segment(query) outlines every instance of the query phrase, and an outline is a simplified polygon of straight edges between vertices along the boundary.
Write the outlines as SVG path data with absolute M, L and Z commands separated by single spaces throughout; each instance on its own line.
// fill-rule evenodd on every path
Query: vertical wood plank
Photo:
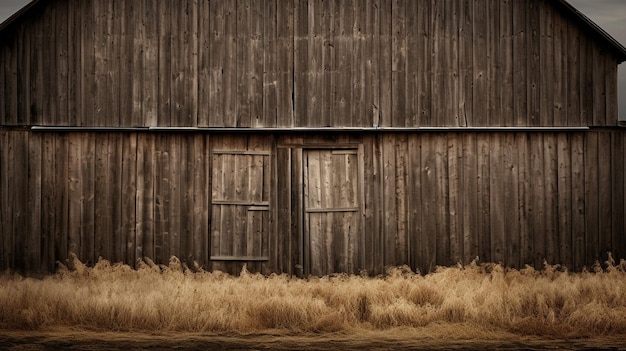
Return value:
M 8 267 L 8 262 L 6 258 L 4 238 L 9 236 L 9 229 L 8 220 L 9 216 L 8 212 L 9 206 L 8 202 L 9 188 L 9 173 L 7 169 L 9 164 L 8 159 L 8 152 L 9 148 L 8 143 L 9 138 L 8 131 L 0 130 L 0 189 L 0 232 L 2 235 L 0 238 L 0 267 L 5 271 Z
M 539 44 L 540 64 L 539 68 L 542 75 L 539 78 L 539 92 L 540 96 L 539 101 L 539 125 L 546 126 L 551 126 L 554 122 L 554 95 L 555 91 L 554 80 L 555 76 L 554 63 L 555 58 L 554 53 L 554 46 L 553 33 L 554 29 L 553 16 L 550 10 L 551 4 L 541 2 L 538 7 L 539 15 Z
M 408 238 L 407 223 L 408 219 L 407 206 L 407 168 L 408 146 L 407 134 L 399 134 L 394 136 L 395 142 L 394 148 L 396 156 L 395 165 L 396 169 L 395 192 L 395 206 L 397 214 L 397 232 L 396 265 L 403 265 L 408 264 Z M 355 182 L 356 178 L 350 181 Z
M 604 52 L 599 48 L 597 43 L 592 42 L 588 52 L 592 61 L 592 81 L 588 83 L 592 85 L 593 100 L 591 101 L 592 105 L 592 119 L 590 119 L 591 125 L 598 126 L 606 125 L 606 109 L 607 105 L 605 76 L 606 72 L 605 65 Z
M 294 12 L 295 6 L 294 0 L 284 0 L 276 4 L 276 18 L 268 19 L 266 21 L 275 21 L 277 30 L 278 50 L 277 64 L 278 74 L 277 98 L 276 105 L 277 115 L 276 126 L 281 127 L 294 126 L 294 36 L 295 16 Z
M 527 125 L 536 126 L 541 125 L 541 70 L 541 27 L 540 0 L 531 0 L 527 2 L 527 40 L 527 97 L 528 108 L 527 111 Z
M 26 262 L 26 270 L 32 272 L 41 272 L 42 267 L 41 260 L 42 254 L 41 249 L 41 234 L 42 228 L 41 224 L 42 212 L 42 151 L 41 142 L 42 136 L 31 134 L 29 138 L 28 181 L 28 209 L 30 213 L 30 217 L 27 223 L 28 227 L 27 231 Z M 0 177 L 4 177 L 2 170 L 2 166 L 0 166 Z M 0 223 L 1 221 L 2 212 L 0 210 Z M 2 182 L 0 182 L 0 189 L 2 189 Z M 2 158 L 2 152 L 0 152 L 0 158 Z M 2 160 L 0 160 L 0 165 L 2 164 Z M 2 198 L 0 195 L 0 202 Z
M 617 166 L 613 164 L 612 145 L 612 136 L 613 132 L 603 132 L 598 134 L 598 197 L 599 249 L 596 254 L 596 258 L 602 262 L 606 259 L 608 252 L 612 250 L 613 245 L 612 240 L 612 225 L 613 221 L 612 216 L 612 200 L 613 196 L 619 196 L 616 192 L 618 186 L 612 183 L 612 168 Z M 621 155 L 622 159 L 625 155 Z
M 560 255 L 559 238 L 561 233 L 559 229 L 559 198 L 561 192 L 558 186 L 558 147 L 557 140 L 558 136 L 554 133 L 544 134 L 544 165 L 545 193 L 544 197 L 545 211 L 545 230 L 543 235 L 545 236 L 545 258 L 549 264 L 563 264 L 566 262 L 560 262 Z
M 94 74 L 92 78 L 94 100 L 92 107 L 93 119 L 91 125 L 96 126 L 103 126 L 107 125 L 111 105 L 109 99 L 111 95 L 109 91 L 108 81 L 108 72 L 109 70 L 108 63 L 110 52 L 107 38 L 110 36 L 109 16 L 107 15 L 111 12 L 112 2 L 93 1 L 94 23 L 94 39 L 93 43 L 94 55 Z
M 49 272 L 55 270 L 54 234 L 55 234 L 56 217 L 55 171 L 54 152 L 55 154 L 54 134 L 45 134 L 43 142 L 43 164 L 42 177 L 43 181 L 42 188 L 42 209 L 43 213 L 42 218 L 42 270 Z M 6 224 L 9 224 L 8 228 L 12 228 L 12 223 L 9 217 L 5 217 Z M 7 169 L 7 174 L 11 174 L 10 169 Z M 7 159 L 11 155 L 6 153 Z M 5 251 L 7 246 L 5 242 Z
M 605 73 L 604 73 L 606 88 L 605 87 L 606 95 L 606 116 L 605 125 L 610 126 L 614 126 L 618 124 L 619 119 L 618 106 L 619 102 L 618 91 L 618 67 L 615 61 L 611 61 L 609 52 L 604 52 L 603 58 L 605 61 Z M 618 101 L 618 103 L 614 102 Z
M 396 207 L 396 181 L 397 177 L 396 172 L 396 151 L 394 147 L 394 135 L 382 135 L 382 162 L 383 166 L 382 170 L 384 179 L 383 200 L 382 204 L 384 213 L 383 230 L 383 235 L 385 239 L 384 244 L 384 263 L 385 267 L 398 265 L 398 234 L 398 210 Z
M 487 47 L 487 70 L 486 72 L 488 96 L 487 101 L 488 125 L 498 125 L 503 122 L 499 120 L 501 117 L 501 92 L 500 88 L 501 84 L 502 68 L 500 64 L 501 56 L 506 53 L 506 50 L 501 50 L 500 45 L 500 6 L 503 1 L 497 0 L 487 0 L 487 13 L 493 14 L 493 18 L 487 19 L 487 31 L 486 35 Z
M 425 134 L 420 137 L 422 145 L 421 152 L 422 206 L 422 222 L 425 239 L 422 243 L 422 265 L 421 270 L 424 272 L 430 272 L 438 263 L 437 244 L 436 237 L 438 236 L 437 227 L 437 197 L 439 196 L 437 186 L 437 177 L 435 163 L 435 154 L 434 137 L 430 134 Z
M 513 75 L 514 117 L 514 126 L 522 126 L 527 125 L 528 109 L 528 91 L 527 87 L 528 81 L 528 65 L 527 61 L 529 57 L 528 46 L 528 38 L 530 33 L 528 32 L 527 19 L 526 2 L 512 1 L 513 25 L 513 50 L 512 54 L 513 58 L 513 66 L 514 70 Z
M 589 267 L 598 258 L 598 254 L 600 250 L 600 225 L 599 204 L 600 188 L 599 183 L 602 164 L 599 163 L 600 159 L 600 151 L 601 143 L 599 139 L 601 134 L 597 133 L 589 133 L 585 134 L 586 138 L 584 166 L 585 172 L 584 176 L 585 180 L 585 242 L 586 253 L 584 263 Z
M 136 211 L 137 215 L 135 256 L 137 260 L 147 257 L 154 258 L 154 231 L 156 227 L 156 221 L 155 203 L 155 184 L 158 180 L 155 173 L 155 165 L 157 157 L 155 146 L 155 136 L 148 134 L 138 134 L 137 149 L 137 178 Z
M 531 154 L 530 137 L 529 133 L 520 133 L 517 138 L 518 176 L 519 182 L 518 186 L 520 213 L 519 218 L 519 227 L 520 267 L 526 265 L 531 265 L 534 263 L 533 250 L 534 243 L 531 228 L 531 222 L 533 217 L 532 181 Z
M 72 125 L 76 126 L 80 125 L 80 120 L 81 116 L 79 115 L 81 98 L 80 95 L 81 89 L 80 85 L 81 81 L 81 47 L 84 45 L 81 40 L 81 29 L 80 20 L 82 15 L 80 1 L 74 0 L 69 0 L 68 3 L 68 76 L 68 106 L 67 111 L 68 117 L 67 121 L 68 125 Z
M 477 190 L 478 204 L 477 210 L 478 218 L 478 256 L 481 262 L 492 262 L 491 251 L 490 200 L 490 143 L 489 134 L 481 133 L 476 135 L 477 141 L 477 149 L 478 155 L 477 159 L 478 175 L 478 186 Z
M 567 104 L 567 126 L 573 126 L 582 125 L 580 110 L 580 105 L 581 99 L 580 95 L 581 73 L 581 66 L 580 41 L 580 32 L 576 24 L 569 22 L 567 26 L 567 67 L 569 68 L 567 76 L 568 85 Z
M 572 173 L 571 177 L 572 187 L 572 232 L 573 266 L 575 270 L 581 270 L 585 264 L 586 250 L 585 233 L 586 229 L 585 220 L 585 178 L 586 174 L 585 167 L 585 152 L 586 138 L 584 134 L 580 133 L 576 133 L 571 135 L 571 169 Z
M 565 133 L 559 133 L 557 137 L 558 182 L 557 186 L 558 192 L 557 214 L 558 218 L 558 226 L 557 239 L 558 249 L 556 250 L 559 254 L 557 261 L 560 264 L 564 265 L 569 269 L 575 269 L 572 260 L 572 225 L 573 211 L 572 206 L 574 203 L 572 180 L 574 178 L 572 164 L 570 148 L 572 148 L 573 138 Z
M 2 231 L 3 235 L 0 239 L 2 267 L 6 269 L 13 266 L 13 242 L 15 235 L 14 213 L 11 211 L 14 207 L 15 197 L 15 191 L 9 191 L 9 189 L 15 189 L 16 185 L 15 174 L 14 168 L 16 163 L 14 150 L 16 137 L 14 132 L 6 132 L 3 136 L 3 144 L 2 161 L 0 173 L 3 177 L 2 182 L 2 188 L 3 192 L 2 199 L 3 226 Z M 47 231 L 43 233 L 46 239 L 50 236 L 50 232 Z M 49 204 L 46 202 L 46 208 L 49 209 Z
M 80 233 L 81 251 L 79 257 L 83 263 L 90 264 L 95 264 L 96 257 L 94 257 L 95 223 L 95 171 L 96 157 L 95 134 L 85 133 L 81 139 L 81 148 L 83 155 L 81 159 L 81 175 L 83 180 L 81 186 L 82 186 L 81 223 Z
M 579 61 L 580 77 L 580 88 L 578 97 L 580 100 L 580 121 L 581 125 L 594 125 L 595 123 L 593 119 L 594 115 L 593 106 L 595 95 L 598 91 L 594 91 L 594 60 L 593 43 L 590 38 L 582 35 L 579 38 L 579 53 L 580 57 Z
M 282 253 L 285 248 L 289 248 L 289 244 L 291 236 L 291 220 L 292 216 L 291 191 L 291 151 L 287 148 L 278 148 L 276 152 L 276 176 L 275 180 L 277 197 L 277 208 L 275 221 L 277 229 L 271 243 L 270 250 L 274 250 L 275 254 L 270 255 L 270 265 L 276 272 L 284 272 L 282 257 Z M 296 264 L 302 265 L 301 259 Z M 295 250 L 297 256 L 300 250 Z M 303 272 L 296 272 L 301 274 Z
M 170 32 L 170 24 L 168 20 L 171 15 L 168 1 L 150 0 L 142 0 L 134 9 L 139 13 L 134 17 L 140 19 L 135 30 L 134 43 L 135 51 L 138 46 L 143 52 L 135 56 L 133 63 L 133 91 L 135 111 L 138 115 L 134 120 L 144 126 L 169 126 L 171 116 L 167 110 L 171 98 L 170 91 L 167 90 L 171 81 L 167 65 L 170 65 L 170 61 L 175 61 L 174 56 L 169 56 L 171 48 L 168 44 Z M 161 5 L 167 12 L 162 15 L 159 12 Z M 159 104 L 163 104 L 162 109 Z M 125 118 L 122 114 L 121 118 Z
M 133 265 L 139 257 L 136 256 L 137 241 L 136 232 L 136 225 L 138 217 L 137 208 L 138 179 L 137 175 L 138 165 L 138 144 L 139 136 L 135 132 L 122 136 L 121 147 L 121 192 L 120 197 L 121 219 L 121 238 L 123 241 L 118 244 L 121 248 L 120 259 L 128 264 Z
M 379 126 L 392 126 L 392 49 L 392 39 L 393 35 L 392 28 L 392 0 L 380 0 L 379 6 L 380 12 L 379 49 L 380 47 L 379 76 L 380 81 L 379 90 L 380 94 L 379 117 Z
M 237 79 L 236 64 L 238 59 L 237 54 L 236 39 L 238 34 L 237 29 L 238 10 L 236 2 L 225 0 L 223 10 L 224 22 L 223 33 L 224 41 L 222 66 L 219 68 L 223 69 L 222 86 L 223 95 L 219 98 L 223 99 L 223 108 L 221 115 L 224 121 L 224 126 L 231 127 L 239 126 L 238 113 L 237 86 Z
M 262 96 L 262 118 L 265 126 L 276 126 L 278 118 L 277 111 L 279 103 L 278 92 L 281 88 L 279 81 L 279 57 L 283 54 L 278 50 L 281 44 L 279 40 L 277 27 L 279 26 L 277 14 L 278 7 L 289 7 L 293 8 L 293 4 L 287 4 L 283 6 L 278 6 L 276 0 L 262 2 L 262 29 L 263 33 L 262 40 L 262 47 L 264 51 L 262 59 L 263 69 L 261 79 L 263 83 Z M 289 17 L 280 21 L 289 21 Z
M 546 257 L 545 246 L 546 227 L 545 220 L 546 207 L 545 203 L 546 189 L 544 169 L 545 164 L 544 159 L 544 135 L 540 133 L 532 133 L 530 136 L 530 164 L 529 173 L 533 181 L 533 185 L 531 189 L 531 200 L 529 229 L 533 244 L 533 256 L 535 268 L 541 268 Z
M 181 162 L 184 155 L 182 152 L 182 134 L 173 134 L 168 136 L 169 155 L 166 168 L 169 171 L 163 175 L 167 178 L 166 183 L 168 188 L 169 206 L 169 211 L 163 214 L 168 218 L 169 224 L 166 228 L 168 233 L 169 243 L 164 243 L 164 249 L 162 258 L 165 262 L 169 262 L 170 257 L 175 256 L 180 257 L 181 247 L 182 213 L 183 207 L 181 202 L 183 189 L 182 180 L 182 175 L 183 171 Z
M 170 135 L 159 135 L 155 137 L 155 158 L 156 166 L 154 170 L 155 174 L 154 179 L 154 199 L 155 203 L 154 214 L 154 252 L 152 257 L 156 263 L 166 263 L 168 259 L 170 239 L 169 241 L 170 229 L 170 208 L 171 204 L 170 183 L 170 145 L 169 141 Z
M 12 266 L 22 270 L 28 266 L 26 259 L 28 253 L 28 233 L 25 233 L 28 227 L 28 223 L 31 219 L 32 212 L 28 206 L 29 190 L 28 186 L 29 154 L 29 150 L 28 146 L 30 133 L 26 131 L 15 131 L 13 150 L 14 154 L 14 166 L 13 170 L 15 182 L 13 187 L 14 199 L 12 206 L 13 224 L 13 246 L 11 249 L 13 255 L 11 265 Z
M 86 44 L 81 46 L 81 52 L 80 56 L 81 66 L 81 78 L 80 85 L 81 89 L 80 94 L 81 99 L 80 122 L 81 126 L 94 126 L 94 116 L 93 112 L 95 87 L 94 83 L 95 67 L 95 62 L 94 58 L 95 52 L 93 43 L 95 42 L 95 32 L 94 3 L 81 2 L 83 16 L 81 18 L 81 42 Z
M 172 89 L 173 85 L 171 61 L 177 56 L 172 47 L 172 38 L 174 34 L 172 31 L 173 15 L 173 11 L 172 6 L 174 6 L 171 0 L 157 1 L 158 21 L 158 76 L 162 78 L 158 80 L 158 106 L 157 110 L 158 118 L 157 122 L 159 126 L 169 126 L 173 124 L 172 107 L 173 102 Z M 142 66 L 137 67 L 141 72 L 142 77 L 145 72 Z M 135 59 L 138 65 L 144 63 Z M 139 27 L 142 31 L 144 27 Z
M 108 216 L 111 226 L 111 231 L 107 234 L 110 238 L 108 242 L 108 259 L 114 262 L 122 262 L 125 260 L 126 234 L 123 230 L 122 215 L 122 193 L 123 188 L 122 177 L 122 161 L 123 150 L 122 148 L 124 135 L 116 133 L 111 133 L 108 144 L 109 150 L 108 159 L 109 169 L 108 168 L 110 186 L 108 196 L 110 204 Z
M 197 3 L 198 8 L 197 35 L 197 47 L 198 51 L 197 66 L 198 74 L 197 78 L 198 84 L 198 127 L 206 127 L 210 126 L 210 112 L 212 107 L 211 94 L 211 80 L 212 76 L 211 67 L 210 54 L 213 49 L 210 44 L 211 42 L 211 26 L 214 19 L 211 15 L 211 0 L 199 0 Z
M 515 125 L 514 120 L 514 101 L 515 99 L 514 92 L 514 33 L 513 6 L 510 0 L 505 0 L 500 2 L 499 16 L 500 28 L 499 50 L 500 70 L 498 82 L 500 89 L 499 95 L 500 99 L 499 104 L 499 113 L 500 117 L 490 121 L 490 125 L 496 125 L 511 126 Z M 495 121 L 499 119 L 499 123 Z
M 461 205 L 462 211 L 461 213 L 463 226 L 462 230 L 463 250 L 463 263 L 468 264 L 479 255 L 479 235 L 478 220 L 479 216 L 478 197 L 478 187 L 479 183 L 478 168 L 477 136 L 472 133 L 463 133 L 461 141 L 462 143 L 462 154 L 459 163 L 463 170 L 463 174 L 461 184 L 462 187 L 463 201 Z
M 490 196 L 490 205 L 489 209 L 490 217 L 490 231 L 491 261 L 504 264 L 506 259 L 505 254 L 505 222 L 506 218 L 515 214 L 509 212 L 510 207 L 505 204 L 508 199 L 505 198 L 506 184 L 507 180 L 504 178 L 507 176 L 505 172 L 504 137 L 501 133 L 490 134 L 489 145 L 489 154 L 490 158 L 489 162 L 490 186 L 489 190 Z
M 109 146 L 108 133 L 106 134 L 95 134 L 95 156 L 94 193 L 94 253 L 96 260 L 100 257 L 107 259 L 111 259 L 109 248 L 112 232 L 112 224 L 110 219 L 111 207 L 111 200 L 109 196 L 111 184 L 110 174 L 109 169 L 114 165 L 109 165 L 110 151 Z
M 513 267 L 517 268 L 521 267 L 520 260 L 520 221 L 522 220 L 523 208 L 520 204 L 519 186 L 520 182 L 518 151 L 520 145 L 519 138 L 521 134 L 513 133 L 505 133 L 503 140 L 503 158 L 504 176 L 503 180 L 504 184 L 504 202 L 503 206 L 505 213 L 505 227 L 504 231 L 501 235 L 503 238 L 503 247 L 505 263 L 507 267 Z
M 210 200 L 209 195 L 210 187 L 209 178 L 209 163 L 210 165 L 209 153 L 207 145 L 210 140 L 208 136 L 200 135 L 195 135 L 193 139 L 193 155 L 194 159 L 193 170 L 193 211 L 194 215 L 193 240 L 193 259 L 197 261 L 201 266 L 207 267 L 209 250 L 208 242 L 209 228 L 209 204 Z
M 488 125 L 488 86 L 487 67 L 488 60 L 486 60 L 488 44 L 487 41 L 487 34 L 488 28 L 486 16 L 480 15 L 488 12 L 487 1 L 479 0 L 473 0 L 473 10 L 475 14 L 473 28 L 473 60 L 474 64 L 473 71 L 473 99 L 472 103 L 473 107 L 473 121 L 472 125 L 477 126 L 484 126 Z
M 30 81 L 30 47 L 29 43 L 32 36 L 32 31 L 26 26 L 21 26 L 18 30 L 16 37 L 18 44 L 19 42 L 17 51 L 19 59 L 17 63 L 18 67 L 17 94 L 10 97 L 17 100 L 17 114 L 16 119 L 17 125 L 25 125 L 29 123 L 30 87 L 25 83 Z
M 625 186 L 624 178 L 625 162 L 623 150 L 624 140 L 624 133 L 616 132 L 612 132 L 612 139 L 611 154 L 612 158 L 611 163 L 612 164 L 611 189 L 612 202 L 611 206 L 612 210 L 612 246 L 611 250 L 615 258 L 624 258 L 626 254 L 624 246 L 626 241 L 623 234 L 625 229 L 624 224 L 623 213 L 625 213 L 625 204 L 624 200 Z
M 391 23 L 392 27 L 391 48 L 392 51 L 391 56 L 392 59 L 391 64 L 391 111 L 392 113 L 391 126 L 396 127 L 405 127 L 408 118 L 406 108 L 407 98 L 411 98 L 407 94 L 407 40 L 406 27 L 405 23 L 407 19 L 406 6 L 407 2 L 403 0 L 394 0 L 391 5 Z
M 465 193 L 462 187 L 462 180 L 464 177 L 464 172 L 462 160 L 463 144 L 462 139 L 462 135 L 458 134 L 448 135 L 447 146 L 448 183 L 449 181 L 448 192 L 449 203 L 447 209 L 450 219 L 450 227 L 448 232 L 450 239 L 450 264 L 459 263 L 463 264 L 464 239 L 462 234 L 464 225 L 463 221 L 462 208 L 465 201 Z
M 68 125 L 68 109 L 69 85 L 68 81 L 69 73 L 69 63 L 68 59 L 69 51 L 69 23 L 68 18 L 70 14 L 67 1 L 53 4 L 53 9 L 56 19 L 54 32 L 56 37 L 56 46 L 55 50 L 57 59 L 56 64 L 57 77 L 56 78 L 56 98 L 57 102 L 56 109 L 56 123 L 59 125 Z
M 193 234 L 197 217 L 195 213 L 194 196 L 194 192 L 202 190 L 194 188 L 194 171 L 196 168 L 194 154 L 194 135 L 181 135 L 180 162 L 178 166 L 180 171 L 180 242 L 180 247 L 179 252 L 175 253 L 181 260 L 189 265 L 193 260 L 194 249 L 193 248 Z
M 571 86 L 568 78 L 569 70 L 568 62 L 570 55 L 568 43 L 568 21 L 556 11 L 552 11 L 554 27 L 553 37 L 554 53 L 554 93 L 553 114 L 554 120 L 553 125 L 558 126 L 566 126 L 568 114 L 568 94 Z M 576 71 L 573 67 L 571 70 Z
M 460 126 L 468 126 L 473 125 L 474 108 L 473 107 L 473 68 L 474 64 L 473 49 L 473 33 L 474 9 L 472 0 L 461 0 L 460 4 L 459 23 L 459 109 L 458 113 Z
M 68 142 L 68 177 L 69 187 L 68 191 L 69 203 L 69 221 L 68 236 L 68 253 L 72 254 L 80 255 L 81 245 L 82 244 L 80 238 L 82 198 L 83 197 L 82 188 L 83 177 L 82 173 L 81 160 L 84 155 L 82 147 L 82 142 L 83 134 L 80 133 L 75 135 L 70 136 Z
M 42 117 L 50 124 L 55 124 L 57 117 L 57 101 L 58 97 L 57 84 L 57 69 L 56 38 L 53 34 L 56 28 L 56 13 L 52 11 L 42 18 L 43 23 L 42 46 L 42 53 L 46 69 L 43 70 L 43 81 L 44 93 Z M 24 110 L 18 110 L 18 124 L 22 116 L 26 116 L 28 108 L 25 95 L 22 104 Z M 23 78 L 17 83 L 21 83 Z M 20 101 L 18 96 L 18 102 Z

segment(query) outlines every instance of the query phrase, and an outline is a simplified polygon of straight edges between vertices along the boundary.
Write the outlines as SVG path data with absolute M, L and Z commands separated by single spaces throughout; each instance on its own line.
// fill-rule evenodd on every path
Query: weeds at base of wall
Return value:
M 493 333 L 563 337 L 585 337 L 626 335 L 626 262 L 615 263 L 610 256 L 608 261 L 581 273 L 571 273 L 547 264 L 542 271 L 528 267 L 518 270 L 505 268 L 496 264 L 472 264 L 465 266 L 439 268 L 433 273 L 425 275 L 416 274 L 406 267 L 393 268 L 383 277 L 340 275 L 319 278 L 299 279 L 281 275 L 264 276 L 243 271 L 239 277 L 217 272 L 206 272 L 197 267 L 191 271 L 174 256 L 168 265 L 157 265 L 148 259 L 141 262 L 136 270 L 124 265 L 101 260 L 93 267 L 87 267 L 74 257 L 55 274 L 38 279 L 9 274 L 0 275 L 0 328 L 7 330 L 40 330 L 63 328 L 97 331 L 220 333 L 238 333 L 242 334 L 271 332 L 290 333 L 367 332 L 395 329 L 437 330 L 452 337 L 468 337 Z

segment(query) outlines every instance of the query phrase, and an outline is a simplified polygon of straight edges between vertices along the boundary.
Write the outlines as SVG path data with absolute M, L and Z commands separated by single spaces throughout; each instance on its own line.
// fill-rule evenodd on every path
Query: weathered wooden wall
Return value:
M 426 273 L 436 265 L 467 263 L 477 256 L 483 261 L 501 262 L 511 267 L 542 266 L 543 259 L 575 269 L 606 258 L 607 250 L 621 258 L 626 257 L 625 133 L 620 131 L 554 132 L 337 134 L 328 136 L 267 134 L 249 135 L 157 133 L 35 133 L 25 130 L 0 130 L 0 267 L 34 272 L 51 270 L 72 251 L 86 263 L 93 263 L 100 257 L 133 264 L 138 257 L 149 257 L 163 264 L 174 254 L 186 262 L 196 261 L 206 268 L 237 272 L 244 261 L 252 271 L 325 274 L 334 271 L 381 273 L 387 266 L 407 264 Z
M 132 0 L 59 0 L 45 2 L 2 32 L 0 50 L 0 125 L 120 126 L 306 127 L 311 126 L 588 126 L 617 125 L 617 59 L 599 39 L 547 0 L 310 0 Z

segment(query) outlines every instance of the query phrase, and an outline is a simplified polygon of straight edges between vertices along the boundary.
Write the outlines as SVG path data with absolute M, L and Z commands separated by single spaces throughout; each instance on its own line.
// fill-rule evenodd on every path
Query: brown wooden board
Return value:
M 565 195 L 566 191 L 562 191 L 558 186 L 558 170 L 559 166 L 558 161 L 558 146 L 557 142 L 558 134 L 552 133 L 544 134 L 543 147 L 544 166 L 543 167 L 543 177 L 545 181 L 544 207 L 545 215 L 545 226 L 544 237 L 545 249 L 544 258 L 551 264 L 567 263 L 560 261 L 560 253 L 559 237 L 561 233 L 559 230 L 559 211 L 565 211 L 559 207 L 559 196 Z
M 598 201 L 599 247 L 596 258 L 603 262 L 606 258 L 607 253 L 611 251 L 613 247 L 612 236 L 612 226 L 613 222 L 612 215 L 612 200 L 613 196 L 620 196 L 616 192 L 618 186 L 613 184 L 612 179 L 612 168 L 618 165 L 612 165 L 613 156 L 612 153 L 612 132 L 603 132 L 598 134 L 598 157 L 596 170 L 598 170 L 598 190 L 597 197 Z M 624 160 L 624 154 L 620 157 Z
M 574 269 L 572 254 L 572 234 L 574 230 L 572 226 L 573 208 L 575 204 L 575 199 L 573 195 L 573 188 L 572 181 L 574 177 L 574 172 L 572 164 L 572 154 L 570 151 L 573 142 L 572 137 L 560 132 L 557 136 L 557 146 L 558 178 L 557 184 L 558 196 L 557 212 L 558 220 L 557 243 L 559 256 L 554 259 L 557 262 L 564 265 L 569 269 Z
M 539 67 L 542 77 L 538 77 L 539 86 L 538 91 L 540 95 L 539 99 L 539 107 L 538 125 L 547 126 L 553 125 L 554 121 L 554 98 L 555 90 L 554 81 L 555 75 L 554 62 L 555 58 L 554 47 L 554 37 L 553 39 L 554 29 L 553 16 L 550 10 L 549 4 L 545 2 L 540 2 L 538 7 L 539 21 Z
M 611 205 L 612 213 L 612 243 L 611 250 L 614 257 L 624 257 L 626 241 L 623 234 L 625 231 L 623 215 L 625 212 L 625 204 L 624 200 L 625 186 L 624 178 L 625 162 L 624 152 L 623 148 L 625 143 L 625 137 L 623 132 L 613 132 L 611 135 L 612 142 L 611 149 L 611 156 L 612 172 L 610 186 L 612 201 Z
M 489 179 L 490 183 L 489 187 L 490 201 L 489 213 L 490 217 L 490 249 L 491 247 L 490 261 L 493 262 L 505 264 L 505 233 L 506 219 L 516 214 L 509 212 L 510 208 L 505 205 L 508 200 L 505 195 L 507 179 L 505 168 L 505 153 L 504 136 L 500 133 L 490 134 L 489 143 Z
M 585 234 L 586 230 L 585 221 L 585 178 L 586 174 L 585 167 L 585 152 L 586 138 L 584 134 L 576 133 L 571 136 L 571 144 L 570 148 L 571 158 L 571 178 L 572 186 L 571 190 L 572 206 L 572 255 L 572 259 L 573 265 L 576 270 L 580 270 L 585 263 L 586 249 Z
M 584 162 L 585 166 L 584 170 L 585 188 L 585 195 L 584 199 L 585 209 L 585 241 L 586 255 L 584 261 L 588 267 L 597 257 L 600 247 L 600 226 L 599 205 L 600 201 L 599 196 L 600 187 L 599 184 L 601 163 L 599 163 L 600 159 L 600 147 L 601 143 L 599 139 L 603 137 L 602 133 L 589 133 L 585 135 Z
M 136 231 L 137 215 L 136 209 L 137 203 L 137 179 L 138 157 L 138 134 L 133 133 L 122 136 L 121 144 L 120 157 L 121 167 L 120 171 L 121 183 L 120 204 L 121 217 L 120 232 L 119 251 L 119 259 L 130 264 L 134 264 L 137 258 L 135 249 L 137 245 Z
M 491 241 L 490 210 L 490 145 L 489 134 L 481 133 L 476 136 L 477 158 L 477 175 L 478 179 L 477 192 L 478 201 L 476 210 L 476 214 L 478 219 L 478 229 L 477 233 L 478 241 L 478 256 L 481 262 L 491 262 Z

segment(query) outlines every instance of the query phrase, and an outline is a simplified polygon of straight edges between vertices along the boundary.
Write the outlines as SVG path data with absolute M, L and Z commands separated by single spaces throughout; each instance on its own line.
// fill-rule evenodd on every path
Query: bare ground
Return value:
M 277 332 L 265 334 L 216 334 L 170 333 L 164 334 L 100 332 L 73 330 L 54 330 L 33 332 L 0 330 L 0 350 L 85 350 L 90 351 L 113 350 L 127 351 L 134 350 L 340 350 L 344 351 L 357 350 L 626 350 L 626 342 L 620 337 L 613 337 L 566 339 L 531 337 L 493 332 L 490 337 L 488 332 L 479 332 L 476 338 L 452 335 L 448 337 L 439 335 L 441 331 L 436 327 L 421 329 L 400 328 L 386 331 L 309 334 L 296 335 Z M 427 336 L 431 330 L 434 337 Z

